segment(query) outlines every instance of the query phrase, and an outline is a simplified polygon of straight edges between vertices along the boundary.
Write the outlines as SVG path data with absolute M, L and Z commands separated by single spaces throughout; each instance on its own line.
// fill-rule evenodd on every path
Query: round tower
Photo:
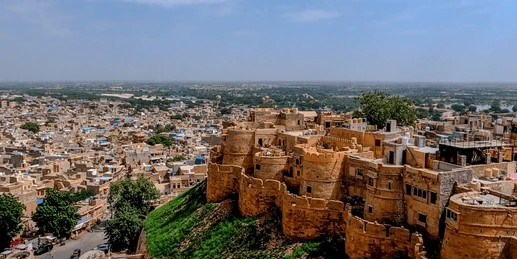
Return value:
M 269 151 L 262 151 L 256 153 L 254 163 L 255 161 L 254 172 L 254 177 L 264 180 L 271 179 L 283 181 L 283 174 L 284 170 L 287 170 L 287 165 L 289 157 L 284 155 L 278 154 L 274 154 Z
M 300 189 L 300 195 L 305 195 L 311 197 L 329 199 L 339 199 L 341 186 L 341 179 L 345 153 L 343 152 L 336 152 L 329 150 L 310 149 L 304 151 L 303 160 L 301 161 L 302 173 L 302 177 Z
M 252 172 L 253 168 L 253 153 L 255 141 L 254 138 L 254 130 L 230 128 L 227 133 L 226 139 L 224 144 L 223 159 L 223 165 L 236 165 L 245 168 L 246 172 Z
M 375 221 L 382 223 L 401 224 L 405 218 L 403 190 L 403 183 L 402 174 L 404 167 L 402 166 L 394 166 L 384 167 L 380 164 L 376 171 L 369 170 L 366 174 L 366 184 L 367 190 L 365 198 L 364 219 L 370 221 Z

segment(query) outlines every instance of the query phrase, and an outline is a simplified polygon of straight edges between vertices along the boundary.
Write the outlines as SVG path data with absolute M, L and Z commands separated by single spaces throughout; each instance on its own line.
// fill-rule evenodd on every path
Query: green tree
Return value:
M 143 221 L 150 210 L 152 201 L 160 197 L 159 192 L 151 181 L 140 176 L 137 180 L 125 179 L 116 182 L 111 186 L 108 200 L 112 208 L 115 208 L 116 211 L 113 218 L 109 221 L 106 229 L 106 233 L 112 245 L 113 250 L 118 251 L 126 249 L 132 253 L 137 244 L 138 238 L 143 225 Z
M 477 107 L 473 105 L 472 105 L 468 107 L 468 111 L 471 112 L 476 112 L 477 111 Z
M 25 129 L 34 133 L 40 132 L 39 131 L 40 129 L 38 124 L 34 122 L 27 122 L 23 124 L 20 128 Z
M 40 233 L 52 233 L 59 237 L 65 237 L 69 235 L 76 224 L 79 217 L 77 210 L 71 197 L 70 193 L 61 192 L 56 189 L 47 189 L 45 199 L 42 205 L 38 206 L 32 218 L 32 220 L 36 223 Z
M 170 137 L 162 135 L 154 135 L 147 140 L 147 144 L 151 145 L 162 144 L 167 147 L 171 145 L 172 145 L 172 140 Z
M 15 237 L 22 229 L 21 217 L 22 217 L 25 206 L 19 202 L 17 200 L 13 195 L 9 194 L 1 194 L 0 197 L 0 251 L 8 247 L 13 237 Z
M 464 112 L 466 107 L 464 105 L 458 104 L 453 104 L 452 106 L 451 104 L 451 109 L 452 109 L 456 112 L 460 112 L 460 113 Z
M 84 200 L 92 196 L 94 196 L 94 194 L 92 191 L 88 190 L 81 190 L 81 191 L 73 193 L 70 193 L 70 197 L 71 201 L 75 203 L 76 202 Z
M 182 161 L 186 160 L 186 157 L 182 155 L 177 155 L 171 158 L 167 159 L 167 162 L 175 162 Z
M 113 218 L 107 224 L 105 232 L 110 242 L 113 251 L 119 251 L 127 249 L 129 253 L 130 252 L 134 252 L 138 242 L 139 236 L 143 226 L 143 222 L 145 218 L 138 210 L 130 206 L 123 206 L 117 210 Z
M 411 100 L 398 96 L 391 96 L 383 92 L 376 91 L 374 92 L 366 92 L 357 98 L 361 106 L 360 111 L 354 112 L 354 116 L 361 117 L 365 117 L 370 124 L 376 125 L 380 128 L 384 127 L 385 124 L 388 119 L 392 119 L 397 120 L 397 123 L 404 125 L 413 125 L 417 119 L 417 112 Z
M 132 180 L 128 178 L 118 181 L 111 185 L 110 192 L 108 198 L 110 205 L 117 210 L 125 206 L 129 206 L 134 208 L 140 211 L 142 215 L 146 215 L 150 210 L 152 201 L 159 198 L 160 196 L 159 192 L 151 181 L 140 176 L 137 180 Z
M 514 112 L 517 112 L 517 104 L 514 104 L 512 108 L 513 113 Z
M 162 125 L 158 125 L 156 128 L 156 132 L 159 134 L 160 133 L 167 132 L 171 132 L 171 131 L 176 129 L 176 126 L 174 125 L 168 124 L 163 127 L 160 126 Z
M 442 109 L 446 108 L 445 104 L 441 103 L 438 103 L 436 106 L 437 108 Z

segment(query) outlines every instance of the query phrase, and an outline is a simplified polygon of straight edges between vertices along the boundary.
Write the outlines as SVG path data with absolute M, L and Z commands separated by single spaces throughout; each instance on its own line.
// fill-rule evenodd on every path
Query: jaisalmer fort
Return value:
M 368 124 L 361 118 L 353 118 L 351 114 L 320 113 L 291 109 L 253 108 L 248 120 L 223 124 L 222 144 L 212 148 L 209 162 L 206 194 L 208 201 L 217 202 L 234 195 L 238 198 L 238 210 L 244 216 L 255 216 L 275 206 L 281 210 L 281 228 L 284 235 L 293 240 L 313 240 L 332 235 L 344 235 L 346 256 L 350 258 L 426 258 L 431 249 L 438 249 L 440 258 L 517 258 L 517 186 L 513 146 L 481 126 L 487 120 L 486 116 L 458 116 L 438 125 L 398 127 L 396 121 L 388 120 L 383 130 Z M 431 133 L 441 127 L 466 127 L 473 129 L 476 134 L 466 134 L 453 141 Z

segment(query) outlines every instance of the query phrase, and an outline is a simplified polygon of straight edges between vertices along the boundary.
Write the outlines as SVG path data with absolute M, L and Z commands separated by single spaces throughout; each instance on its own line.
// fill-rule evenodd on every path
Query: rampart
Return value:
M 334 234 L 339 234 L 344 235 L 346 226 L 343 216 L 344 214 L 344 204 L 339 201 L 297 196 L 289 193 L 286 190 L 282 195 L 282 228 L 284 235 L 292 239 L 301 240 L 311 240 Z
M 345 248 L 347 255 L 351 258 L 402 258 L 406 257 L 415 258 L 425 258 L 425 252 L 423 248 L 423 239 L 421 235 L 417 233 L 411 234 L 409 230 L 401 227 L 390 227 L 374 222 L 370 222 L 348 214 L 348 222 L 346 230 L 346 237 Z
M 229 128 L 225 137 L 223 152 L 223 164 L 228 165 L 236 165 L 241 166 L 248 171 L 252 170 L 253 164 L 253 153 L 255 145 L 255 136 L 254 138 L 255 131 L 248 129 L 233 128 Z
M 244 169 L 239 166 L 225 165 L 221 165 L 210 163 L 207 173 L 208 180 L 207 183 L 207 200 L 210 202 L 218 202 L 223 200 L 227 198 L 237 191 L 239 176 L 244 173 Z
M 377 221 L 383 223 L 387 223 L 387 222 L 399 224 L 403 223 L 405 220 L 405 209 L 404 204 L 402 171 L 404 171 L 404 166 L 389 166 L 378 164 L 377 170 L 368 170 L 366 174 L 367 189 L 365 201 L 364 219 L 372 221 Z
M 289 193 L 285 184 L 275 180 L 264 180 L 245 175 L 243 167 L 235 166 L 209 164 L 207 190 L 207 200 L 212 201 L 221 201 L 237 192 L 238 196 L 239 211 L 242 215 L 251 216 L 266 212 L 269 208 L 276 206 L 281 209 L 282 219 L 282 231 L 285 236 L 295 240 L 313 240 L 336 234 L 338 235 L 347 236 L 345 244 L 347 255 L 351 258 L 363 258 L 367 257 L 392 258 L 398 255 L 425 259 L 422 237 L 418 234 L 411 234 L 407 229 L 395 227 L 390 228 L 380 224 L 368 221 L 352 216 L 350 206 L 336 200 L 300 196 Z
M 257 215 L 266 211 L 270 208 L 276 206 L 276 200 L 280 193 L 287 191 L 285 185 L 276 180 L 264 180 L 248 176 L 244 174 L 239 175 L 238 202 L 239 210 L 242 215 L 249 216 Z
M 471 258 L 482 254 L 486 258 L 505 258 L 505 248 L 509 239 L 517 235 L 517 207 L 504 206 L 500 204 L 499 199 L 491 194 L 469 193 L 457 194 L 451 197 L 446 214 L 446 229 L 441 254 L 442 258 Z M 469 250 L 464 248 L 469 246 Z
M 289 158 L 289 156 L 278 154 L 272 154 L 274 153 L 269 154 L 268 151 L 262 151 L 255 154 L 254 162 L 255 166 L 254 171 L 254 176 L 261 179 L 266 180 L 266 179 L 283 180 L 283 171 L 287 170 L 287 166 Z
M 338 199 L 340 195 L 342 171 L 346 154 L 345 152 L 336 152 L 331 150 L 313 149 L 308 149 L 303 153 L 302 170 L 302 179 L 300 189 L 300 194 L 316 198 L 333 199 Z

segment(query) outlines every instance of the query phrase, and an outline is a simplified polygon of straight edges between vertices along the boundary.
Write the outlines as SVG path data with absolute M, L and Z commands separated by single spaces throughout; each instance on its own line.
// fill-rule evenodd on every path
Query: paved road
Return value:
M 84 253 L 90 250 L 93 250 L 93 248 L 100 244 L 106 243 L 104 230 L 101 228 L 94 228 L 94 232 L 87 232 L 80 237 L 79 239 L 75 240 L 67 240 L 65 245 L 62 246 L 58 244 L 54 246 L 51 252 L 47 253 L 37 256 L 38 259 L 68 259 L 72 254 L 74 249 L 81 249 L 81 252 Z

